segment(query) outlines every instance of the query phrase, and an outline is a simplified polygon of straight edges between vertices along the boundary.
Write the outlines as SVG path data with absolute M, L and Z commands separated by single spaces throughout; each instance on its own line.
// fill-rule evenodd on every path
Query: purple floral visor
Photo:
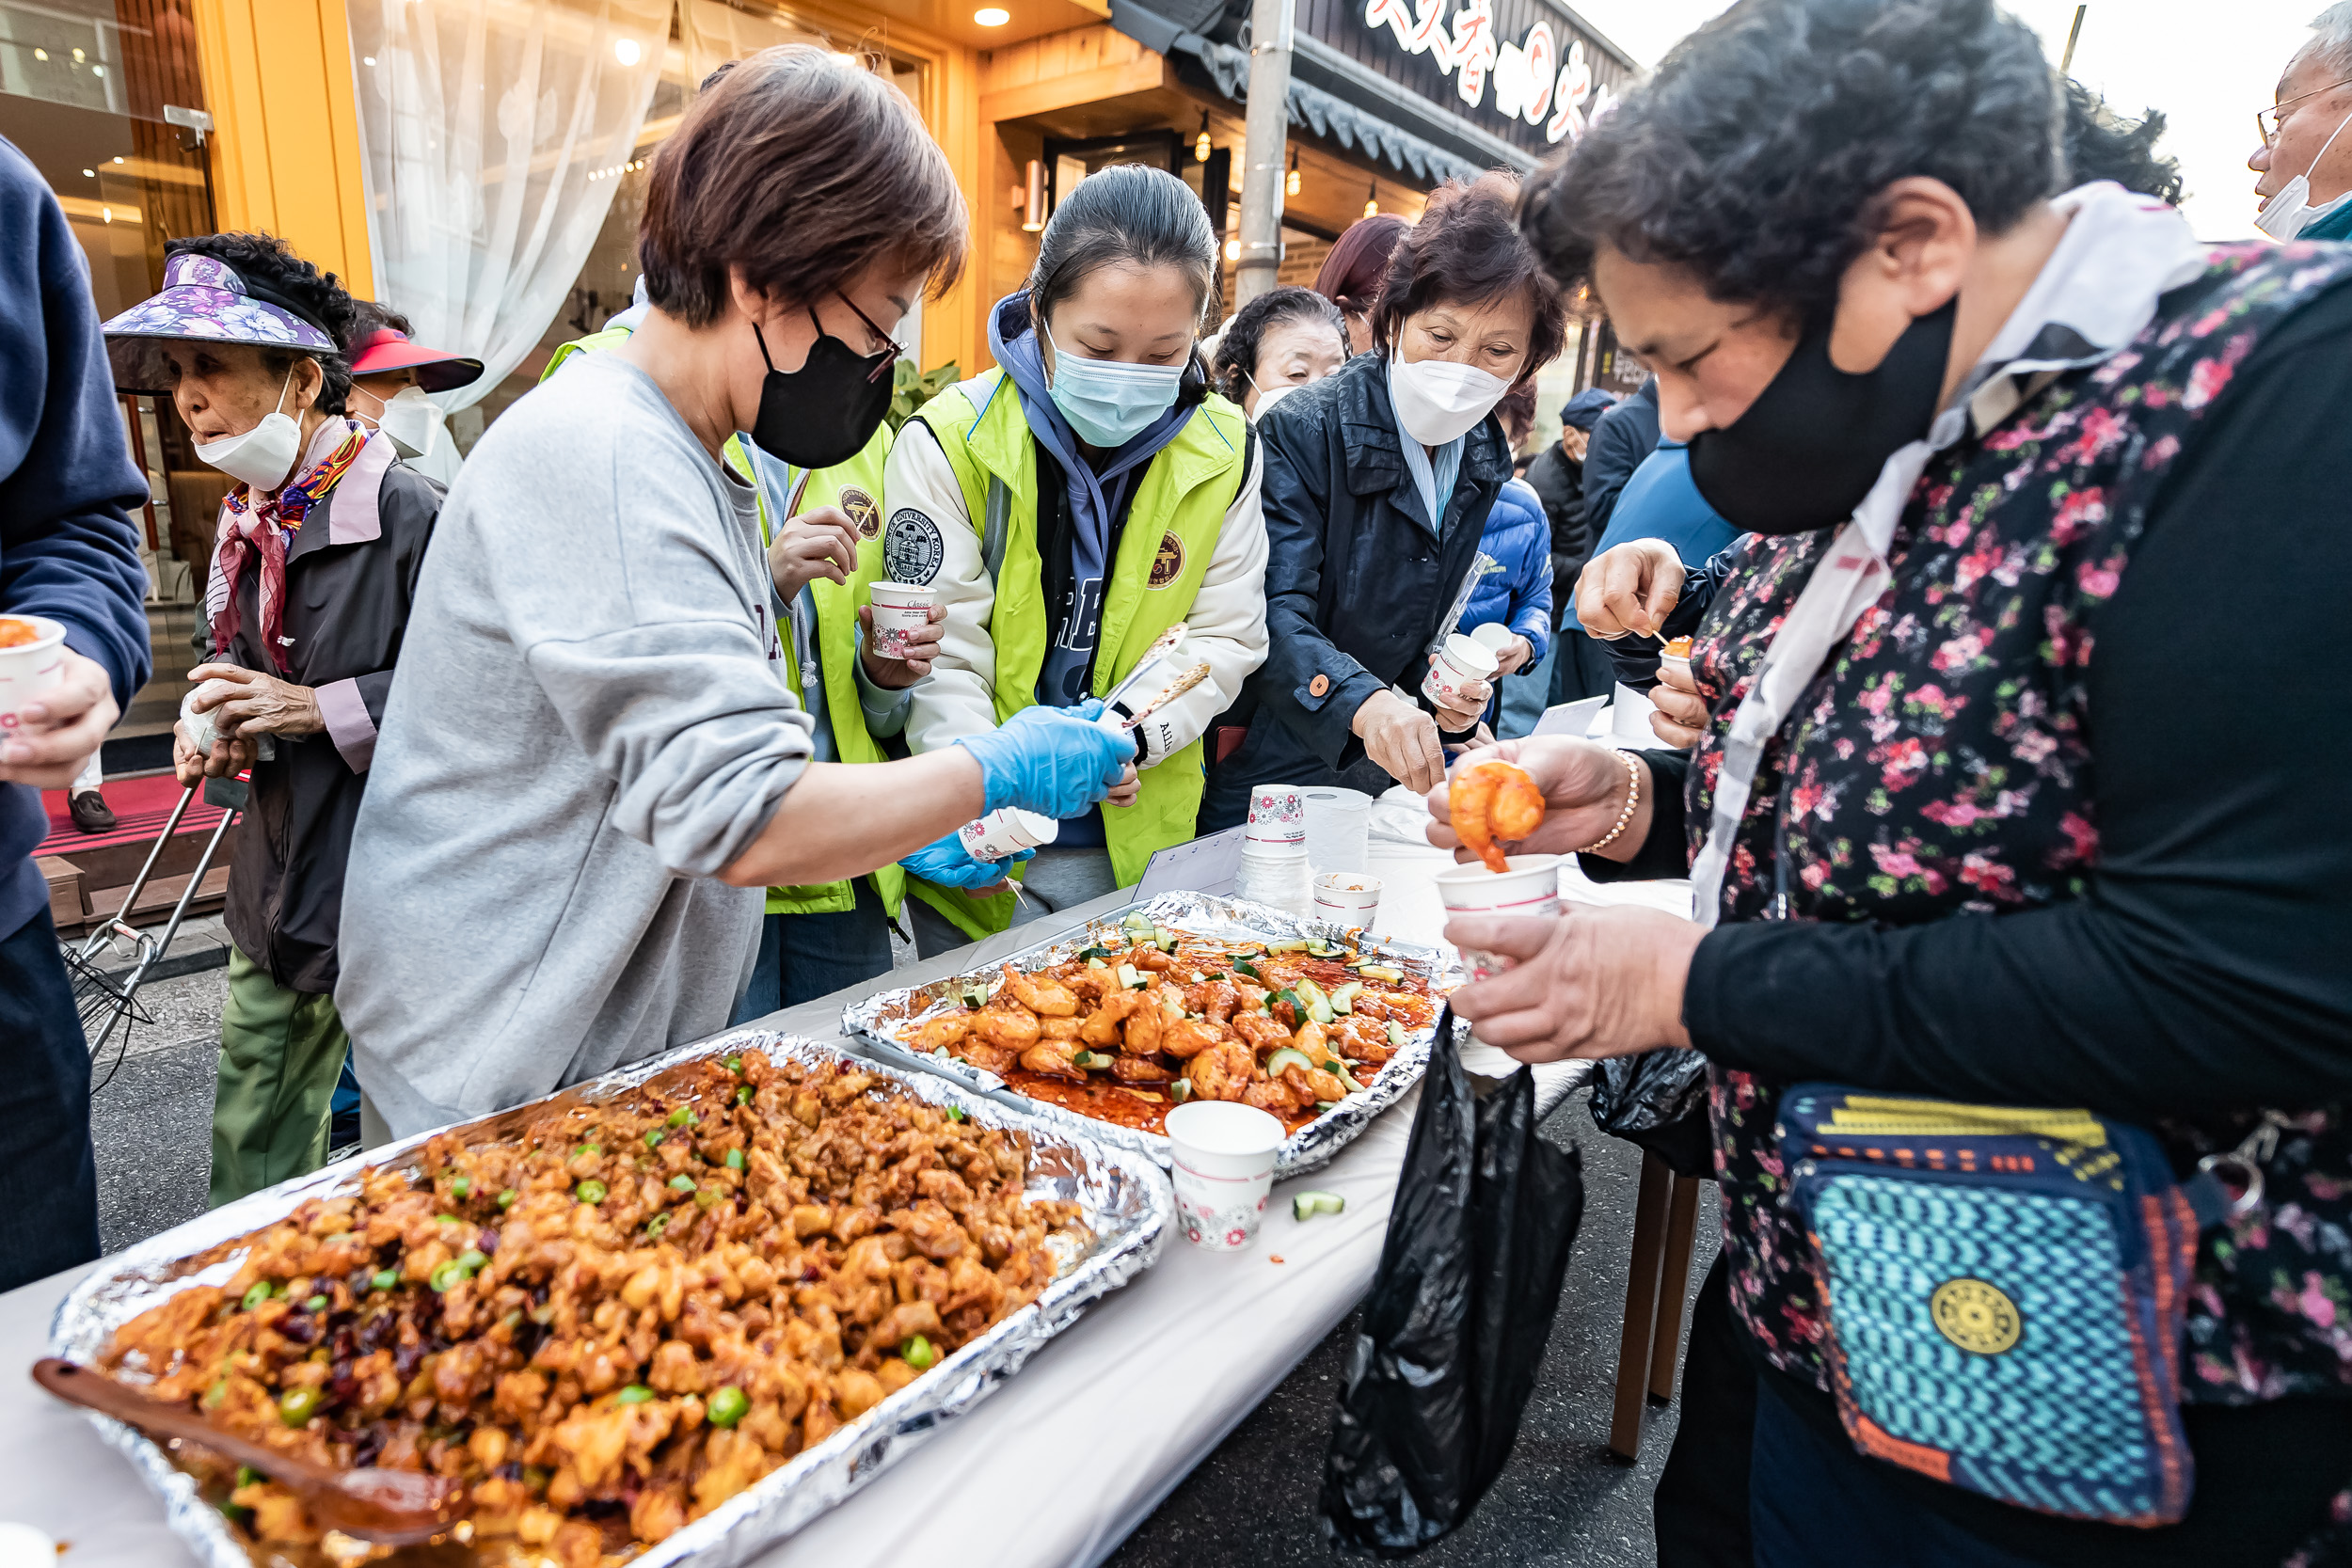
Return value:
M 165 353 L 170 341 L 197 341 L 246 345 L 323 356 L 338 354 L 338 347 L 324 331 L 288 308 L 258 296 L 234 269 L 217 258 L 183 253 L 168 259 L 163 291 L 103 325 L 117 387 L 122 392 L 168 395 L 174 379 Z

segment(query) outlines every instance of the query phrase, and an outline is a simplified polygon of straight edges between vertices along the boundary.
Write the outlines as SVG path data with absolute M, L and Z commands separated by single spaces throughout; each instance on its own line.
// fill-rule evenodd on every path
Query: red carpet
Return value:
M 66 790 L 43 791 L 43 802 L 51 824 L 48 837 L 35 849 L 35 855 L 72 857 L 75 852 L 126 844 L 152 842 L 160 833 L 183 792 L 172 774 L 165 773 L 118 781 L 108 780 L 101 791 L 118 819 L 118 828 L 112 832 L 91 834 L 80 832 L 72 822 Z M 183 818 L 180 832 L 211 831 L 223 813 L 199 797 Z

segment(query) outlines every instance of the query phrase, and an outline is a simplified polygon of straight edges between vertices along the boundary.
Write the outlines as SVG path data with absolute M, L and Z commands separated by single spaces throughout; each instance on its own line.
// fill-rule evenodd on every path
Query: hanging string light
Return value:
M 1362 215 L 1367 218 L 1378 214 L 1380 209 L 1377 201 L 1376 182 L 1368 182 L 1368 193 Z
M 1300 194 L 1302 185 L 1298 150 L 1293 148 L 1286 182 L 1286 195 L 1295 198 Z
M 1203 110 L 1200 128 L 1194 144 L 1194 152 L 1197 162 L 1205 164 L 1211 156 L 1212 145 L 1209 112 Z

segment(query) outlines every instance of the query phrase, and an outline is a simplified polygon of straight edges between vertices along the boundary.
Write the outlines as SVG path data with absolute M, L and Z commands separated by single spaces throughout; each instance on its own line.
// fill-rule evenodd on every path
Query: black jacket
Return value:
M 390 440 L 379 433 L 296 533 L 288 551 L 282 632 L 289 669 L 280 670 L 262 655 L 257 597 L 260 572 L 248 568 L 239 583 L 239 631 L 219 658 L 314 688 L 326 730 L 296 738 L 277 737 L 275 760 L 254 764 L 247 814 L 239 831 L 223 917 L 236 946 L 284 988 L 330 994 L 338 975 L 336 948 L 344 871 L 364 784 L 428 543 L 443 497 L 441 487 L 395 459 Z
M 1461 588 L 1479 548 L 1488 511 L 1514 468 L 1501 425 L 1491 415 L 1470 432 L 1441 531 L 1431 529 L 1402 451 L 1381 356 L 1351 358 L 1337 373 L 1281 401 L 1257 427 L 1265 444 L 1263 505 L 1269 549 L 1266 581 L 1269 656 L 1248 683 L 1249 735 L 1212 784 L 1201 820 L 1205 831 L 1243 819 L 1248 785 L 1261 783 L 1343 784 L 1375 794 L 1394 782 L 1368 759 L 1348 725 L 1356 710 L 1376 691 L 1393 685 L 1417 695 L 1427 667 L 1424 650 Z
M 1619 495 L 1633 471 L 1657 447 L 1661 434 L 1656 380 L 1651 376 L 1635 394 L 1601 415 L 1591 435 L 1584 465 L 1584 521 L 1589 541 L 1598 541 L 1606 529 Z
M 1584 527 L 1584 465 L 1572 457 L 1556 442 L 1535 457 L 1525 477 L 1541 500 L 1550 527 L 1553 577 L 1553 622 L 1555 628 L 1564 625 L 1573 608 L 1574 585 L 1582 565 L 1589 557 L 1591 539 Z

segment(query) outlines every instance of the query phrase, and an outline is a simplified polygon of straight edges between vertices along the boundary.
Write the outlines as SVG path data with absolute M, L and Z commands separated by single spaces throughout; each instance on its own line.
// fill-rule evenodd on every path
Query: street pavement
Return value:
M 1545 1124 L 1546 1137 L 1582 1148 L 1587 1205 L 1550 1339 L 1511 1463 L 1464 1528 L 1417 1557 L 1428 1568 L 1645 1568 L 1654 1560 L 1648 1500 L 1674 1433 L 1677 1407 L 1652 1407 L 1638 1465 L 1622 1465 L 1605 1448 L 1640 1154 L 1592 1128 L 1581 1093 Z M 1358 1326 L 1352 1314 L 1168 1498 L 1108 1560 L 1108 1568 L 1279 1568 L 1333 1561 L 1317 1530 L 1315 1505 L 1344 1351 Z M 155 1022 L 138 1026 L 109 1084 L 92 1101 L 103 1243 L 110 1253 L 202 1213 L 207 1191 L 214 1068 L 227 972 L 216 968 L 143 987 L 138 999 Z M 1692 1289 L 1712 1258 L 1719 1230 L 1712 1185 L 1705 1191 Z

